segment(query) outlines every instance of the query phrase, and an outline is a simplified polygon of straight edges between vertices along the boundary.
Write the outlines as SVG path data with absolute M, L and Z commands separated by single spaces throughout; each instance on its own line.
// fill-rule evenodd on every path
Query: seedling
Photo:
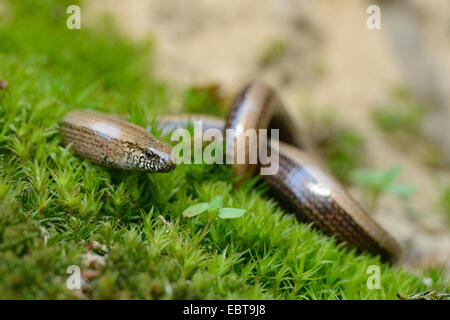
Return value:
M 202 240 L 207 233 L 209 229 L 211 224 L 217 217 L 221 219 L 236 219 L 241 217 L 245 214 L 247 210 L 243 209 L 235 208 L 223 208 L 223 196 L 216 196 L 209 202 L 202 202 L 189 207 L 183 211 L 183 217 L 189 218 L 196 216 L 206 212 L 207 216 L 207 221 L 205 226 L 203 229 L 199 244 L 200 245 Z
M 417 187 L 412 184 L 406 184 L 394 183 L 395 179 L 401 174 L 402 170 L 400 167 L 393 167 L 381 172 L 371 169 L 365 169 L 355 170 L 352 175 L 353 180 L 365 189 L 369 197 L 370 209 L 374 210 L 379 197 L 382 193 L 387 192 L 398 196 L 403 199 L 407 198 L 416 191 Z

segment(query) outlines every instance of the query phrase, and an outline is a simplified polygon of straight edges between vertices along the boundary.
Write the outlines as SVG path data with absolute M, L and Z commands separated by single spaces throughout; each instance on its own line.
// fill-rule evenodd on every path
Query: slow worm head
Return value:
M 167 172 L 173 170 L 176 165 L 171 155 L 172 150 L 170 146 L 160 141 L 143 128 L 112 115 L 105 114 L 91 111 L 77 110 L 68 113 L 61 121 L 61 131 L 63 138 L 63 145 L 67 145 L 71 144 L 71 150 L 78 156 L 89 159 L 96 163 L 108 166 L 125 169 L 132 169 L 153 172 Z

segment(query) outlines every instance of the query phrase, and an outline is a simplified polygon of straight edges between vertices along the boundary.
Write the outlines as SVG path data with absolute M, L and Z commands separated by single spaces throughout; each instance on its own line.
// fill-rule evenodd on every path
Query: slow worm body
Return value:
M 331 176 L 312 152 L 306 138 L 276 95 L 269 87 L 261 83 L 253 83 L 245 88 L 235 97 L 226 120 L 206 115 L 170 115 L 157 118 L 157 123 L 162 135 L 169 134 L 174 128 L 184 128 L 195 120 L 202 121 L 203 131 L 212 128 L 222 130 L 226 128 L 263 129 L 270 127 L 271 120 L 277 119 L 276 124 L 281 123 L 280 137 L 291 144 L 280 142 L 278 146 L 269 146 L 279 151 L 278 164 L 279 169 L 275 174 L 262 176 L 263 181 L 271 187 L 281 202 L 296 214 L 300 220 L 311 222 L 327 235 L 334 235 L 338 240 L 357 247 L 361 251 L 367 251 L 379 255 L 385 260 L 396 258 L 400 252 L 400 247 L 395 240 L 358 205 L 338 182 Z M 80 156 L 88 158 L 97 163 L 122 168 L 146 170 L 152 172 L 166 172 L 172 170 L 175 166 L 170 155 L 170 147 L 159 141 L 144 129 L 112 116 L 84 111 L 72 111 L 62 120 L 61 129 L 64 144 L 72 144 L 72 150 Z M 256 165 L 240 164 L 235 166 L 237 176 L 255 172 Z

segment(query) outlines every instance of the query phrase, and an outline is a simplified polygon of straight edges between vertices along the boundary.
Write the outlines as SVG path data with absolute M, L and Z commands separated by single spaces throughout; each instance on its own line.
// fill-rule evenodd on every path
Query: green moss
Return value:
M 404 295 L 426 290 L 422 277 L 381 263 L 377 257 L 356 253 L 295 220 L 264 195 L 265 188 L 254 188 L 251 180 L 237 190 L 230 180 L 231 171 L 226 166 L 182 165 L 169 174 L 149 174 L 118 171 L 97 166 L 76 157 L 59 145 L 58 121 L 69 109 L 85 107 L 128 115 L 132 121 L 146 126 L 154 115 L 167 111 L 166 85 L 148 75 L 149 46 L 133 45 L 113 31 L 106 34 L 86 29 L 71 32 L 65 28 L 65 1 L 41 1 L 9 1 L 14 19 L 0 19 L 0 77 L 8 81 L 10 87 L 0 91 L 0 298 L 77 298 L 76 294 L 66 288 L 67 266 L 78 265 L 89 280 L 89 286 L 83 293 L 89 298 L 184 298 L 367 299 L 395 299 L 398 292 Z M 205 217 L 181 218 L 182 211 L 197 202 L 210 200 L 218 195 L 224 196 L 224 206 L 248 209 L 247 215 L 234 221 L 216 221 L 198 246 Z M 89 251 L 89 243 L 96 240 L 109 248 L 103 268 L 83 265 L 81 254 Z M 382 290 L 369 290 L 366 285 L 368 265 L 381 266 Z M 435 277 L 431 287 L 436 288 L 442 272 Z
M 227 100 L 220 97 L 219 90 L 219 86 L 213 85 L 208 86 L 200 87 L 192 87 L 185 90 L 183 98 L 183 104 L 184 112 L 193 113 L 197 113 L 217 115 L 225 116 L 227 107 L 226 104 Z

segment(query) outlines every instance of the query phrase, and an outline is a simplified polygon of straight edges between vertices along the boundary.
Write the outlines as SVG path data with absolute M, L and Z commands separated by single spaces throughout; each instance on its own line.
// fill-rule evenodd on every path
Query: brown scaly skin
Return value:
M 291 132 L 296 127 L 282 109 L 281 115 L 290 141 L 295 147 L 283 143 L 279 143 L 279 170 L 276 174 L 262 176 L 263 181 L 270 185 L 282 203 L 295 212 L 300 220 L 313 222 L 316 227 L 328 235 L 333 235 L 340 241 L 355 246 L 361 251 L 366 251 L 380 255 L 383 260 L 393 260 L 399 256 L 401 249 L 397 242 L 358 205 L 324 167 L 312 152 L 308 144 L 303 137 L 298 137 L 298 131 Z M 235 98 L 226 122 L 220 119 L 209 116 L 195 115 L 164 116 L 157 119 L 159 126 L 172 129 L 182 127 L 197 120 L 203 121 L 203 129 L 214 128 L 221 130 L 241 125 L 245 128 L 266 128 L 269 120 L 274 112 L 280 112 L 279 108 L 270 104 L 277 103 L 280 107 L 280 101 L 276 99 L 268 86 L 261 83 L 255 83 L 244 88 Z M 241 174 L 247 174 L 247 169 L 254 170 L 248 165 L 236 165 Z
M 316 227 L 328 235 L 334 235 L 339 241 L 354 245 L 360 250 L 379 254 L 383 260 L 389 260 L 398 256 L 401 250 L 396 241 L 374 220 L 365 212 L 358 205 L 338 182 L 311 156 L 306 152 L 280 142 L 279 149 L 279 171 L 274 175 L 265 175 L 261 178 L 274 190 L 283 203 L 296 213 L 299 219 L 309 222 L 313 222 Z
M 96 163 L 116 168 L 141 170 L 151 172 L 167 172 L 173 170 L 176 165 L 171 156 L 172 151 L 171 147 L 158 140 L 145 129 L 114 116 L 91 111 L 75 110 L 68 113 L 61 121 L 61 131 L 63 138 L 63 145 L 71 144 L 71 150 L 78 156 L 89 159 Z
M 275 104 L 273 103 L 275 98 L 273 92 L 266 86 L 262 84 L 254 84 L 245 87 L 236 95 L 231 104 L 226 121 L 225 128 L 232 129 L 237 133 L 238 128 L 241 128 L 244 132 L 248 129 L 253 129 L 257 130 L 267 128 L 270 119 L 273 113 Z M 247 151 L 246 153 L 245 164 L 234 164 L 235 175 L 243 179 L 246 175 L 250 175 L 254 173 L 257 167 L 257 164 L 249 164 L 249 156 Z M 248 142 L 244 136 L 238 135 L 234 137 L 234 154 L 237 154 L 237 147 L 240 139 L 245 139 L 243 141 L 246 151 L 249 147 Z

